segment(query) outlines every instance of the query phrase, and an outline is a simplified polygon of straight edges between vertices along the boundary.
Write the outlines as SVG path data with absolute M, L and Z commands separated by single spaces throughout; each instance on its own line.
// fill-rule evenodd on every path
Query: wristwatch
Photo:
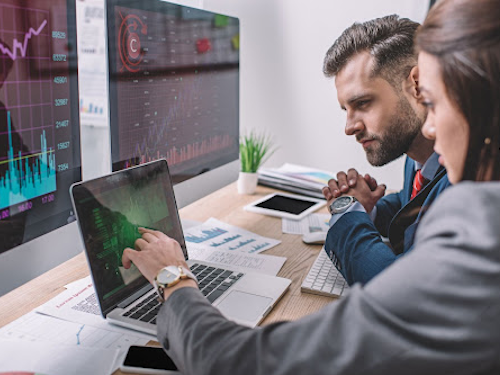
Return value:
M 167 266 L 160 270 L 157 275 L 155 279 L 155 283 L 156 289 L 160 302 L 164 302 L 164 290 L 177 284 L 183 279 L 191 279 L 198 283 L 196 276 L 184 267 L 180 266 Z
M 351 196 L 341 196 L 333 201 L 330 205 L 329 208 L 330 214 L 339 214 L 344 212 L 358 200 L 355 197 Z

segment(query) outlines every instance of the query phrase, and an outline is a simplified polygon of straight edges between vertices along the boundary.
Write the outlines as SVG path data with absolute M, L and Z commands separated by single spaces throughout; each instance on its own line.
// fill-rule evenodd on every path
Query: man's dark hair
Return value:
M 406 18 L 401 18 L 397 15 L 391 15 L 361 23 L 355 23 L 344 31 L 327 52 L 324 61 L 323 72 L 328 78 L 337 75 L 354 56 L 363 51 L 369 52 L 374 59 L 373 77 L 379 75 L 393 85 L 394 87 L 407 77 L 412 68 L 417 65 L 417 56 L 414 50 L 414 37 L 419 24 Z

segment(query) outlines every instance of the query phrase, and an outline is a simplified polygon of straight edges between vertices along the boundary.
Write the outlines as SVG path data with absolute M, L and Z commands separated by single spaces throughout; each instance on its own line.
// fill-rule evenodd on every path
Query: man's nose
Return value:
M 345 134 L 348 135 L 354 135 L 364 130 L 364 125 L 361 119 L 350 119 L 348 118 L 346 122 L 345 129 Z

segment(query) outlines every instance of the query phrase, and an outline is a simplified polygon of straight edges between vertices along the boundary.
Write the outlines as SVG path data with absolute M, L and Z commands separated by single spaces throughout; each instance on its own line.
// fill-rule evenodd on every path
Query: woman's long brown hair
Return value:
M 467 154 L 462 177 L 463 180 L 483 181 L 500 180 L 500 0 L 441 0 L 433 6 L 417 34 L 416 41 L 418 49 L 432 55 L 438 59 L 447 93 L 458 111 L 463 114 L 470 127 L 470 136 Z

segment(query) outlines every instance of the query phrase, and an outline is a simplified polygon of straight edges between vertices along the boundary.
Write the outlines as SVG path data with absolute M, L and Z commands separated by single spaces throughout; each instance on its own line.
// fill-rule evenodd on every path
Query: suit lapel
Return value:
M 437 183 L 446 175 L 446 171 L 444 167 L 441 166 L 436 173 L 434 179 L 430 181 L 414 199 L 409 201 L 407 204 L 400 209 L 391 222 L 389 229 L 389 237 L 393 250 L 396 255 L 403 253 L 404 249 L 405 230 L 418 219 L 420 212 L 429 208 L 429 207 L 423 205 L 429 194 Z

